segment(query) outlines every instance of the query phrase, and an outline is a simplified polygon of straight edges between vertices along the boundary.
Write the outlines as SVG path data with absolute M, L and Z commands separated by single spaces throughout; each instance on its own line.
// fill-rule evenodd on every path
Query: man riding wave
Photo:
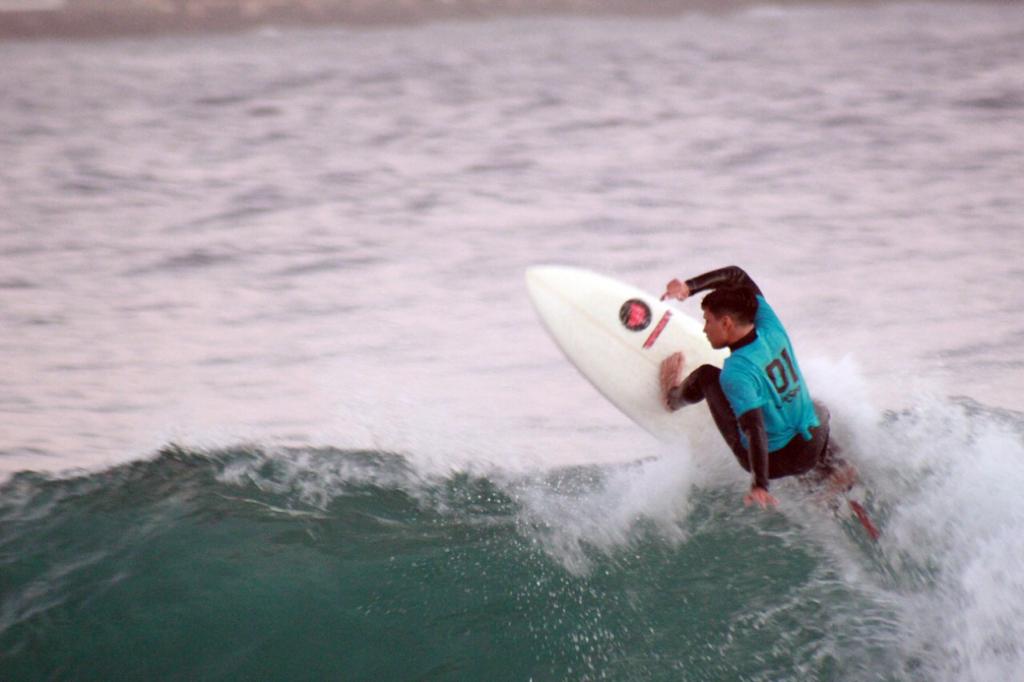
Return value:
M 680 381 L 684 360 L 682 353 L 675 353 L 662 362 L 660 372 L 661 396 L 667 408 L 672 411 L 705 399 L 716 425 L 741 466 L 752 474 L 751 488 L 744 498 L 747 505 L 755 503 L 764 509 L 779 503 L 768 491 L 770 480 L 793 475 L 804 476 L 812 483 L 827 482 L 831 490 L 847 490 L 856 480 L 854 469 L 838 458 L 829 438 L 829 412 L 823 405 L 812 400 L 787 332 L 755 282 L 740 268 L 732 265 L 685 280 L 670 280 L 661 299 L 684 300 L 697 292 L 712 290 L 702 301 L 705 334 L 714 349 L 729 348 L 731 353 L 720 369 L 712 365 L 701 365 Z

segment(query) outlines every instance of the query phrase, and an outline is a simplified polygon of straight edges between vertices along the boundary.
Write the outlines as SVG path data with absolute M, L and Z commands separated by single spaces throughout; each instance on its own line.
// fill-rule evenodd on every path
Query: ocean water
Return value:
M 368 30 L 271 28 L 240 35 L 0 44 L 0 679 L 1013 680 L 1024 670 L 1024 315 L 1024 13 L 1012 2 L 760 7 L 717 15 L 514 18 Z M 735 263 L 750 271 L 788 327 L 813 394 L 831 407 L 835 437 L 864 476 L 866 504 L 883 532 L 878 544 L 787 481 L 773 487 L 781 507 L 771 513 L 742 508 L 745 477 L 708 427 L 681 443 L 658 443 L 604 401 L 559 354 L 529 308 L 522 271 L 536 262 L 586 266 L 657 293 L 669 279 Z

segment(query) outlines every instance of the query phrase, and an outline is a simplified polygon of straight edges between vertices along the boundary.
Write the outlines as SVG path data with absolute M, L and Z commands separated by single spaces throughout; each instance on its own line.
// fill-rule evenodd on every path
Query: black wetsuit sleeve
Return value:
M 739 427 L 746 435 L 749 443 L 748 454 L 750 469 L 753 476 L 753 486 L 767 490 L 769 478 L 767 437 L 762 410 L 758 407 L 744 413 L 738 418 Z
M 710 381 L 718 382 L 718 374 L 717 367 L 710 371 L 705 369 L 709 365 L 703 365 L 686 377 L 681 384 L 670 389 L 666 397 L 670 409 L 674 411 L 686 405 L 697 403 L 705 398 L 706 390 L 705 382 Z
M 726 287 L 744 287 L 752 289 L 758 296 L 763 294 L 757 285 L 744 270 L 737 266 L 730 266 L 711 271 L 685 281 L 691 295 L 704 290 Z

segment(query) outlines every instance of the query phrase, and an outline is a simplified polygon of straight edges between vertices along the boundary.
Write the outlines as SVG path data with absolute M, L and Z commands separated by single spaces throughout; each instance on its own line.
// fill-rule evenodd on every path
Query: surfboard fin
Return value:
M 849 505 L 853 513 L 864 528 L 873 541 L 877 541 L 880 536 L 880 532 L 870 518 L 864 507 L 857 501 L 852 499 L 848 499 Z

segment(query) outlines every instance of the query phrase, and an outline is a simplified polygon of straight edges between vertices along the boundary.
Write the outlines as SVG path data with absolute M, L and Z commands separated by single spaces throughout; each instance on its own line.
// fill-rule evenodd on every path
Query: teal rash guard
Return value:
M 806 440 L 811 440 L 810 428 L 820 426 L 813 403 L 786 332 L 774 311 L 761 294 L 757 294 L 758 308 L 754 322 L 754 333 L 732 345 L 732 354 L 725 360 L 720 377 L 721 386 L 735 414 L 741 416 L 752 409 L 761 408 L 769 451 L 779 450 L 797 435 Z M 745 446 L 750 447 L 745 435 L 740 432 Z

